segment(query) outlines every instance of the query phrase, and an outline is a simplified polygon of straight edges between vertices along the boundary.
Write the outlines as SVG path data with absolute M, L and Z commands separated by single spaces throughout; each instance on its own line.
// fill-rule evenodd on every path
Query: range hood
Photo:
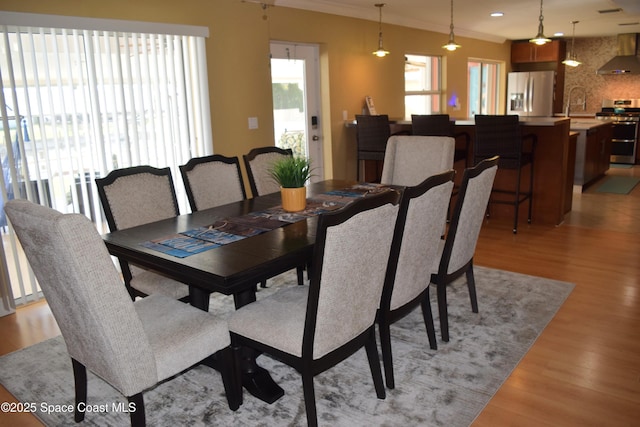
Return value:
M 628 33 L 626 34 L 619 34 L 617 41 L 617 55 L 597 70 L 597 74 L 603 75 L 614 74 L 640 74 L 640 59 L 638 56 L 638 34 L 634 33 Z

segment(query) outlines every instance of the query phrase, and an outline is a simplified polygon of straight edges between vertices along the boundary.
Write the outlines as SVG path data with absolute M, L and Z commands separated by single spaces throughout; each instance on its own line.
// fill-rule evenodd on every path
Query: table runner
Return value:
M 283 210 L 281 205 L 261 211 L 252 212 L 243 216 L 223 219 L 206 226 L 166 236 L 141 243 L 144 247 L 177 257 L 182 258 L 212 249 L 249 237 L 264 233 L 286 225 L 344 207 L 355 200 L 370 194 L 374 194 L 386 191 L 391 187 L 386 185 L 369 183 L 361 183 L 343 189 L 335 190 L 320 194 L 308 199 L 306 207 L 303 211 L 293 213 Z

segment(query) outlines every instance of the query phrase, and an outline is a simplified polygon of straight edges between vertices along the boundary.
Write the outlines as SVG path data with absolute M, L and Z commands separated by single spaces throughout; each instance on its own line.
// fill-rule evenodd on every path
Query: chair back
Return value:
M 253 197 L 259 196 L 276 192 L 280 190 L 280 186 L 270 175 L 269 170 L 277 160 L 283 157 L 293 155 L 292 149 L 283 149 L 273 146 L 252 149 L 249 153 L 243 156 L 244 163 Z
M 170 168 L 159 169 L 149 166 L 137 166 L 128 168 L 113 170 L 104 178 L 96 179 L 97 189 L 106 218 L 111 231 L 129 228 L 179 215 L 179 210 Z
M 522 137 L 520 124 L 518 115 L 475 115 L 475 132 L 474 155 L 475 163 L 481 160 L 495 156 L 500 156 L 500 164 L 506 166 L 520 161 L 522 154 Z
M 240 168 L 239 158 L 235 157 L 228 157 L 220 155 L 213 155 L 190 159 L 185 165 L 181 165 L 180 169 L 191 210 L 194 212 L 246 199 L 246 194 Z
M 157 382 L 156 363 L 140 319 L 105 246 L 94 225 L 85 216 L 78 214 L 62 214 L 52 209 L 21 199 L 16 199 L 8 202 L 5 208 L 7 214 L 45 296 L 63 336 L 70 356 L 125 394 L 130 390 L 149 387 Z
M 381 308 L 388 311 L 397 309 L 406 305 L 417 298 L 429 285 L 432 265 L 438 261 L 440 255 L 439 246 L 453 187 L 455 171 L 450 170 L 430 177 L 418 185 L 406 188 L 403 192 L 396 224 L 384 291 L 382 298 Z
M 433 136 L 454 136 L 454 131 L 453 124 L 448 114 L 433 114 L 429 115 L 411 115 L 412 123 L 412 135 Z
M 390 125 L 388 115 L 356 115 L 357 129 L 357 147 L 358 151 L 384 153 L 387 142 L 390 136 Z
M 439 274 L 452 275 L 463 269 L 472 261 L 480 231 L 485 215 L 498 166 L 498 156 L 481 161 L 476 167 L 465 169 L 458 196 L 447 234 L 438 270 Z
M 434 136 L 411 136 L 397 135 L 389 138 L 386 149 L 382 173 L 381 182 L 385 184 L 409 186 L 417 185 L 430 176 L 435 175 L 453 168 L 455 147 L 455 141 L 452 137 Z
M 381 194 L 360 199 L 340 210 L 324 214 L 319 217 L 311 271 L 315 272 L 310 283 L 302 351 L 303 358 L 312 355 L 313 359 L 317 359 L 357 337 L 374 325 L 377 310 L 379 306 L 398 208 L 399 194 L 392 190 Z

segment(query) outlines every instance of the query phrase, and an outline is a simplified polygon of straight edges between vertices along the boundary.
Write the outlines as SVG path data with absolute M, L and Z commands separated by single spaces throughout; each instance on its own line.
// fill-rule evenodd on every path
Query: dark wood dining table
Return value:
M 190 286 L 190 303 L 207 311 L 210 293 L 215 292 L 233 296 L 236 309 L 256 300 L 256 284 L 294 268 L 307 264 L 312 255 L 318 216 L 311 217 L 273 230 L 183 258 L 177 257 L 145 247 L 142 243 L 178 233 L 209 226 L 217 221 L 237 217 L 281 205 L 280 193 L 275 193 L 258 197 L 106 234 L 103 238 L 110 253 L 124 260 L 161 273 Z M 267 371 L 260 367 L 255 359 L 260 354 L 248 349 L 243 349 L 242 363 L 243 385 L 250 393 L 270 404 L 280 398 L 285 393 L 273 380 Z M 329 191 L 347 188 L 355 182 L 337 180 L 329 180 L 308 185 L 307 198 Z

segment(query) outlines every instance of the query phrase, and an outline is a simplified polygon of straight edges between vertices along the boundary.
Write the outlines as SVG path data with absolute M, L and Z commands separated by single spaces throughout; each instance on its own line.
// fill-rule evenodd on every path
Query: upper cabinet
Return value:
M 527 41 L 523 42 L 515 42 L 512 44 L 511 55 L 511 62 L 515 64 L 520 63 L 551 62 L 563 61 L 566 51 L 566 43 L 562 40 L 553 40 L 552 42 L 541 45 L 536 45 Z

